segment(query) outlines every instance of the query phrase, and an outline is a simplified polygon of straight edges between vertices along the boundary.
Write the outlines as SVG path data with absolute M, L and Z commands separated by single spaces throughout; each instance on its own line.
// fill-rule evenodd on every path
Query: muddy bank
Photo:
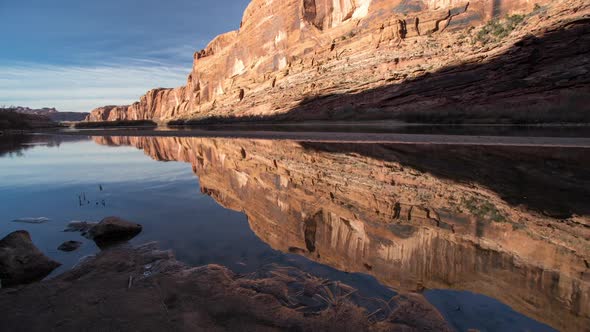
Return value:
M 141 137 L 151 136 L 156 137 L 192 137 L 225 138 L 269 139 L 278 140 L 295 140 L 301 142 L 368 143 L 417 144 L 498 146 L 563 147 L 577 147 L 586 148 L 590 147 L 590 138 L 584 137 L 523 137 L 513 136 L 509 137 L 501 136 L 415 134 L 350 132 L 299 132 L 261 131 L 209 130 L 200 129 L 178 130 L 144 130 L 137 129 L 124 129 L 72 130 L 59 132 L 63 135 L 103 136 L 122 137 L 126 136 Z
M 286 330 L 302 331 L 323 330 L 353 331 L 368 330 L 430 330 L 447 331 L 449 327 L 438 311 L 419 294 L 396 295 L 388 304 L 356 296 L 355 289 L 343 284 L 317 278 L 296 269 L 270 266 L 267 270 L 248 275 L 238 275 L 224 267 L 216 265 L 190 267 L 176 260 L 170 251 L 161 251 L 152 243 L 137 247 L 123 246 L 109 249 L 87 259 L 71 270 L 54 279 L 19 288 L 0 289 L 0 309 L 3 313 L 0 330 L 13 331 L 43 331 L 55 329 L 70 331 L 140 330 L 144 331 L 181 330 L 237 330 L 263 331 Z

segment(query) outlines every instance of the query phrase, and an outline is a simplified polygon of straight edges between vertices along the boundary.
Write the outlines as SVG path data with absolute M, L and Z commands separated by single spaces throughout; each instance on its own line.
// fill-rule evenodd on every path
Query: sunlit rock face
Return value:
M 172 89 L 153 89 L 125 111 L 112 113 L 95 110 L 86 120 L 151 119 L 161 121 L 177 119 L 230 118 L 268 117 L 288 114 L 295 119 L 340 117 L 346 116 L 346 110 L 376 107 L 380 116 L 403 111 L 407 108 L 428 110 L 450 105 L 476 98 L 480 106 L 498 99 L 522 106 L 525 100 L 554 99 L 562 89 L 578 87 L 589 82 L 581 74 L 588 50 L 573 48 L 570 42 L 582 33 L 559 36 L 561 43 L 541 42 L 546 34 L 565 31 L 571 21 L 581 19 L 590 12 L 590 6 L 583 0 L 538 1 L 512 0 L 253 0 L 244 13 L 240 29 L 218 36 L 204 49 L 195 53 L 193 67 L 184 86 Z M 515 13 L 532 14 L 526 17 L 525 25 L 499 43 L 482 45 L 473 41 L 478 30 L 469 30 L 492 19 Z M 433 73 L 440 73 L 443 78 L 417 91 L 415 99 L 408 98 L 404 87 L 415 91 L 413 80 L 426 78 Z M 314 101 L 319 97 L 336 94 L 348 95 L 354 100 Z M 472 67 L 506 58 L 507 63 L 518 69 L 501 64 L 480 69 Z M 539 47 L 552 49 L 542 51 L 546 55 L 531 62 L 529 58 Z M 358 92 L 368 92 L 383 87 L 393 90 L 365 96 Z M 522 41 L 525 36 L 536 40 L 534 45 Z M 480 93 L 462 91 L 469 86 Z M 546 6 L 534 12 L 534 4 Z M 585 26 L 582 19 L 576 26 Z M 446 68 L 457 69 L 447 73 Z M 516 87 L 514 81 L 523 82 Z M 549 83 L 562 82 L 557 86 Z
M 254 232 L 274 249 L 305 256 L 312 260 L 346 271 L 371 274 L 383 283 L 401 291 L 418 291 L 424 288 L 434 288 L 467 290 L 497 298 L 522 313 L 562 330 L 581 331 L 590 327 L 590 209 L 587 204 L 590 194 L 589 154 L 583 149 L 515 148 L 307 143 L 240 139 L 124 137 L 96 138 L 100 144 L 136 146 L 156 160 L 174 160 L 188 162 L 199 177 L 202 192 L 211 196 L 225 207 L 245 213 Z

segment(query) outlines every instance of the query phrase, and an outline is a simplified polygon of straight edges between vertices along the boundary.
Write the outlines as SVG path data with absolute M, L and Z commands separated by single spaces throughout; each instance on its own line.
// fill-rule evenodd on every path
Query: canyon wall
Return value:
M 466 290 L 497 298 L 520 312 L 561 330 L 586 331 L 590 325 L 590 213 L 587 203 L 590 196 L 587 165 L 590 157 L 584 149 L 574 149 L 417 146 L 312 143 L 239 139 L 152 137 L 96 137 L 99 144 L 136 146 L 156 160 L 175 160 L 189 162 L 199 179 L 201 190 L 227 208 L 244 212 L 253 231 L 274 249 L 300 255 L 343 271 L 367 273 L 374 276 L 382 283 L 401 291 L 419 291 L 423 289 L 451 289 Z M 564 196 L 559 199 L 550 198 L 557 193 Z
M 204 49 L 195 53 L 193 67 L 185 86 L 171 89 L 153 89 L 131 106 L 97 108 L 88 116 L 88 121 L 153 119 L 157 121 L 182 120 L 207 121 L 263 119 L 290 120 L 346 118 L 396 118 L 411 112 L 441 110 L 449 107 L 472 106 L 474 100 L 482 110 L 502 104 L 517 108 L 533 104 L 556 105 L 571 100 L 562 93 L 571 90 L 578 96 L 588 92 L 588 37 L 590 5 L 584 0 L 471 0 L 253 0 L 245 11 L 240 29 L 218 36 Z M 502 19 L 499 28 L 483 34 L 481 26 L 494 18 L 503 18 L 510 14 L 522 14 L 509 20 Z

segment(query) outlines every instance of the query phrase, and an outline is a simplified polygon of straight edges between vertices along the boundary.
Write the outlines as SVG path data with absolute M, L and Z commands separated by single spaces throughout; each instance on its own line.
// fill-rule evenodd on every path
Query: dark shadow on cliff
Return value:
M 196 125 L 243 122 L 286 122 L 316 120 L 381 120 L 386 119 L 417 123 L 494 123 L 517 124 L 552 123 L 590 123 L 590 76 L 587 69 L 590 65 L 590 19 L 585 18 L 564 24 L 540 38 L 528 35 L 501 54 L 484 63 L 472 63 L 452 66 L 399 83 L 391 84 L 353 94 L 335 94 L 306 97 L 293 109 L 283 114 L 266 116 L 230 117 L 212 117 L 183 121 L 172 121 L 172 125 Z
M 540 213 L 556 218 L 567 218 L 573 215 L 590 215 L 590 160 L 590 152 L 586 149 L 566 149 L 519 147 L 495 147 L 432 145 L 361 144 L 339 143 L 316 143 L 306 142 L 301 145 L 308 149 L 336 153 L 353 153 L 381 160 L 399 163 L 403 166 L 410 167 L 437 177 L 463 183 L 479 184 L 497 193 L 500 197 L 513 206 L 523 205 Z

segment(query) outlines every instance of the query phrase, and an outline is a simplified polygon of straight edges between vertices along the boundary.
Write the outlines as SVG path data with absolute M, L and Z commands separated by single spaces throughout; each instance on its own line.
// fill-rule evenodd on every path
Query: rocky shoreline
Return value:
M 31 283 L 32 279 L 21 280 L 24 285 L 9 285 L 0 290 L 0 309 L 4 315 L 0 323 L 0 330 L 13 331 L 43 331 L 54 329 L 62 331 L 108 331 L 130 330 L 153 331 L 233 330 L 268 331 L 290 330 L 299 331 L 342 331 L 451 330 L 440 313 L 418 293 L 398 294 L 386 303 L 382 300 L 362 298 L 356 294 L 356 290 L 348 285 L 315 277 L 297 269 L 270 265 L 264 269 L 248 275 L 239 275 L 222 266 L 214 265 L 191 267 L 177 261 L 171 251 L 161 251 L 155 242 L 134 247 L 125 243 L 104 247 L 100 253 L 84 259 L 72 269 L 50 280 Z M 137 232 L 137 226 L 122 230 L 121 225 L 132 226 L 111 218 L 90 228 L 94 234 L 107 232 L 119 239 L 122 233 Z M 43 266 L 53 266 L 57 264 L 43 256 L 34 246 L 25 231 L 17 231 L 0 242 L 0 260 L 4 259 L 5 242 L 14 237 L 22 237 L 36 256 L 29 261 L 45 262 Z M 31 265 L 27 271 L 35 271 L 37 276 L 48 271 Z M 0 275 L 5 279 L 7 265 L 0 263 Z

